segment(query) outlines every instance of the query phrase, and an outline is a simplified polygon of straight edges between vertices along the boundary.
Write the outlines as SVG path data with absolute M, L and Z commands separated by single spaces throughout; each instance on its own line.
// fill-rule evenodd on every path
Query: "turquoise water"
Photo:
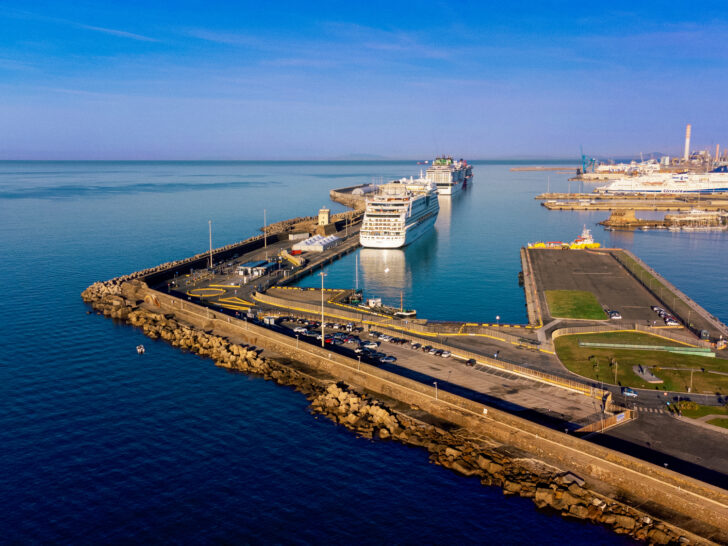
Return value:
M 247 238 L 262 225 L 264 208 L 270 221 L 314 213 L 328 202 L 328 189 L 417 173 L 413 163 L 113 162 L 0 162 L 0 239 L 3 251 L 1 312 L 4 344 L 0 357 L 0 523 L 7 543 L 234 542 L 259 543 L 443 543 L 524 542 L 611 544 L 625 541 L 605 530 L 537 511 L 529 500 L 503 497 L 501 492 L 429 464 L 425 452 L 391 443 L 365 441 L 323 419 L 309 416 L 302 395 L 264 381 L 216 368 L 208 361 L 148 339 L 137 330 L 88 313 L 78 294 L 90 283 L 201 251 L 207 247 L 208 220 L 212 220 L 215 246 Z M 507 164 L 476 163 L 476 177 L 470 191 L 443 209 L 434 232 L 400 253 L 386 258 L 361 254 L 359 281 L 367 292 L 398 302 L 401 289 L 407 305 L 430 317 L 515 321 L 526 319 L 522 290 L 517 284 L 519 246 L 530 239 L 571 239 L 600 216 L 547 212 L 531 197 L 547 187 L 544 173 L 511 173 Z M 638 233 L 622 242 L 725 321 L 728 307 L 722 285 L 726 244 L 725 235 Z M 329 285 L 354 285 L 354 255 L 330 266 Z M 140 358 L 133 348 L 143 342 L 148 349 Z M 566 181 L 551 174 L 551 189 Z M 596 238 L 607 243 L 606 234 L 595 229 Z

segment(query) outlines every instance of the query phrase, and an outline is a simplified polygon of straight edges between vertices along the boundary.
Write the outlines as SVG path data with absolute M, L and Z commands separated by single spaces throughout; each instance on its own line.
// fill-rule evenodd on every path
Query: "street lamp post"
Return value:
M 436 381 L 434 382 L 433 382 L 435 389 L 435 395 L 436 401 L 438 398 L 438 385 Z
M 358 355 L 358 365 L 357 370 L 360 371 L 361 357 L 361 355 Z
M 298 350 L 299 346 L 299 335 L 297 335 L 295 336 L 297 341 L 296 343 L 296 347 Z
M 324 278 L 327 274 L 322 270 L 319 275 L 321 276 L 321 346 L 325 348 L 325 332 L 324 311 Z
M 498 327 L 499 325 L 500 316 L 498 316 L 500 315 L 496 316 L 497 324 Z

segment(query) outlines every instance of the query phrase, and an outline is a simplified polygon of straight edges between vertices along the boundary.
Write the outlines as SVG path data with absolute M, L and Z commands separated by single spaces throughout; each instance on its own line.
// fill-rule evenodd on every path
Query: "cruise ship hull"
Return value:
M 463 184 L 459 183 L 444 185 L 438 185 L 437 187 L 438 191 L 438 195 L 445 195 L 449 196 L 458 194 L 462 190 Z
M 401 248 L 411 243 L 423 235 L 434 226 L 438 215 L 434 214 L 429 217 L 419 222 L 407 227 L 406 231 L 404 236 L 388 238 L 384 238 L 380 236 L 368 236 L 364 234 L 360 234 L 360 242 L 363 247 L 368 248 L 380 248 L 384 249 L 388 248 L 392 249 L 397 248 Z

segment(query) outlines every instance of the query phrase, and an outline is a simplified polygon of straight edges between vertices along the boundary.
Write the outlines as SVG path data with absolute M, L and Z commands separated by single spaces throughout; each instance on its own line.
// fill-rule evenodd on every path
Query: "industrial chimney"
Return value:
M 685 139 L 684 160 L 687 162 L 689 158 L 690 150 L 691 129 L 691 125 L 687 123 Z

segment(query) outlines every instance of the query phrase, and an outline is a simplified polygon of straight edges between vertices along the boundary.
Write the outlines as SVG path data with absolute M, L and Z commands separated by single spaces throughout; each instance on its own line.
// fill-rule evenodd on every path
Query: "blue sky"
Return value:
M 395 158 L 427 158 L 443 152 L 470 158 L 579 156 L 579 146 L 592 155 L 611 156 L 648 152 L 681 153 L 685 123 L 692 122 L 694 147 L 728 146 L 728 17 L 724 2 L 610 2 L 608 7 L 596 8 L 589 2 L 197 2 L 181 0 L 174 2 L 2 2 L 0 10 L 0 159 L 269 159 L 332 158 L 364 153 Z

